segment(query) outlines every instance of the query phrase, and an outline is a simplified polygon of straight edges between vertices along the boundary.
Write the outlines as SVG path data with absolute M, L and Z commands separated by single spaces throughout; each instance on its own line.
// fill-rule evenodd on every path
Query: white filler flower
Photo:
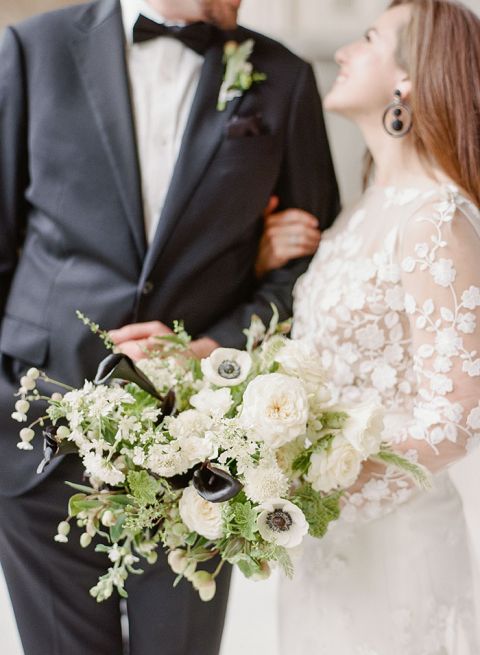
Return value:
M 311 483 L 314 490 L 319 491 L 328 492 L 338 488 L 347 488 L 355 482 L 360 474 L 362 458 L 345 437 L 339 435 L 334 438 L 329 448 L 319 452 L 313 453 L 310 459 L 310 466 L 306 477 L 307 481 Z
M 308 531 L 309 527 L 305 517 L 301 509 L 289 501 L 278 498 L 279 499 L 272 499 L 262 504 L 259 508 L 261 511 L 257 519 L 257 523 L 258 529 L 262 537 L 267 541 L 286 548 L 293 548 L 299 545 Z
M 213 351 L 209 357 L 201 360 L 201 369 L 206 380 L 212 384 L 221 387 L 226 387 L 235 386 L 242 383 L 247 377 L 250 371 L 252 363 L 251 357 L 247 352 L 234 349 L 224 348 L 218 348 Z
M 309 410 L 307 393 L 301 381 L 292 377 L 278 373 L 259 375 L 250 383 L 245 391 L 243 399 L 243 407 L 240 419 L 241 425 L 246 429 L 250 430 L 257 439 L 262 440 L 269 446 L 273 448 L 278 448 L 305 433 Z
M 190 486 L 184 489 L 183 494 L 179 502 L 179 510 L 182 520 L 189 529 L 211 540 L 222 538 L 223 534 L 222 503 L 210 503 L 202 498 L 193 487 Z

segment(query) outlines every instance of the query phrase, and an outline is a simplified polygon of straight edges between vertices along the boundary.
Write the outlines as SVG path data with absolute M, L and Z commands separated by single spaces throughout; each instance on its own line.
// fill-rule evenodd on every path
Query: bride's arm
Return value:
M 297 209 L 288 209 L 274 214 L 279 199 L 273 196 L 270 201 L 264 215 L 264 228 L 256 261 L 255 270 L 257 278 L 260 278 L 268 272 L 286 265 L 290 260 L 313 255 L 317 250 L 321 237 L 317 219 L 310 213 Z
M 411 412 L 390 436 L 395 450 L 421 463 L 433 473 L 440 471 L 468 453 L 480 440 L 480 240 L 479 233 L 457 204 L 454 195 L 424 208 L 409 221 L 400 240 L 400 260 L 405 298 L 405 310 L 409 317 L 411 342 L 416 380 Z M 348 499 L 351 513 L 362 507 L 372 516 L 406 499 L 413 485 L 409 480 L 381 465 L 367 463 Z M 470 207 L 471 220 L 480 222 L 480 216 Z

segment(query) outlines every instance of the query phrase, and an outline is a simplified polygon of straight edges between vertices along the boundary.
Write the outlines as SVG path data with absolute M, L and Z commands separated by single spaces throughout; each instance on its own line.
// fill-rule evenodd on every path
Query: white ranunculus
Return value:
M 171 436 L 179 440 L 185 439 L 191 437 L 201 437 L 211 428 L 211 421 L 209 417 L 203 413 L 193 409 L 181 412 L 177 417 L 171 418 L 168 421 L 168 430 Z
M 190 398 L 190 403 L 194 408 L 203 413 L 213 417 L 223 417 L 230 409 L 233 403 L 231 393 L 228 387 L 216 390 L 208 389 L 204 389 Z
M 313 383 L 320 384 L 325 380 L 325 371 L 322 365 L 321 358 L 318 352 L 312 345 L 305 341 L 301 340 L 286 340 L 285 345 L 276 356 L 275 361 L 279 363 L 281 367 L 281 372 L 298 377 L 304 381 Z
M 348 488 L 356 481 L 360 473 L 361 469 L 362 458 L 345 437 L 338 435 L 333 440 L 328 449 L 311 454 L 310 465 L 306 478 L 315 491 L 329 492 L 336 489 Z
M 286 548 L 293 548 L 299 545 L 302 541 L 304 536 L 308 533 L 309 527 L 308 523 L 301 509 L 297 506 L 289 501 L 278 498 L 267 501 L 259 506 L 260 513 L 257 519 L 257 527 L 262 537 L 267 541 Z
M 377 404 L 369 402 L 364 402 L 345 409 L 348 414 L 348 417 L 342 429 L 342 434 L 364 460 L 371 455 L 378 453 L 382 440 L 382 433 L 384 429 L 384 410 Z
M 224 348 L 218 348 L 213 351 L 209 357 L 201 360 L 201 369 L 206 380 L 212 384 L 221 387 L 228 387 L 238 385 L 245 381 L 250 371 L 252 363 L 251 357 L 247 352 L 234 349 Z
M 243 406 L 240 418 L 240 424 L 246 429 L 252 432 L 255 438 L 263 441 L 272 448 L 278 448 L 305 433 L 308 418 L 309 406 L 307 394 L 304 386 L 300 380 L 280 373 L 260 375 L 251 382 L 245 391 L 243 399 Z
M 210 436 L 207 435 L 203 437 L 190 436 L 190 437 L 183 438 L 178 441 L 183 455 L 188 461 L 189 468 L 208 459 L 212 459 L 216 457 L 218 453 L 218 450 L 213 443 Z
M 197 492 L 194 487 L 190 486 L 184 489 L 183 494 L 179 502 L 179 510 L 182 520 L 189 530 L 196 532 L 205 538 L 214 540 L 223 537 L 222 503 L 211 503 L 203 499 Z

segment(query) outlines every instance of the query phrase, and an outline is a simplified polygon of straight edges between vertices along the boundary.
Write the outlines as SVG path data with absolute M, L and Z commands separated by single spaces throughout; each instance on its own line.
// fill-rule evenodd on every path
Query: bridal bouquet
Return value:
M 183 577 L 190 581 L 205 601 L 215 595 L 215 579 L 225 561 L 237 566 L 247 578 L 267 579 L 272 565 L 279 564 L 289 576 L 293 572 L 289 551 L 299 545 L 306 534 L 322 538 L 331 522 L 339 517 L 342 491 L 354 484 L 366 459 L 374 458 L 409 471 L 420 483 L 424 477 L 420 467 L 394 454 L 382 441 L 383 417 L 376 405 L 337 406 L 333 403 L 330 384 L 318 356 L 306 343 L 287 339 L 288 326 L 273 319 L 268 329 L 254 316 L 245 351 L 218 347 L 208 358 L 199 361 L 189 355 L 189 337 L 178 324 L 173 335 L 159 339 L 159 347 L 136 365 L 123 354 L 112 353 L 100 365 L 95 382 L 87 381 L 80 389 L 68 388 L 33 368 L 22 378 L 13 418 L 26 423 L 31 402 L 46 402 L 46 414 L 20 431 L 19 449 L 31 449 L 37 424 L 44 430 L 44 458 L 39 468 L 41 472 L 54 456 L 72 452 L 82 459 L 89 486 L 70 484 L 76 492 L 69 500 L 67 519 L 59 524 L 56 541 L 67 542 L 72 520 L 81 527 L 80 545 L 88 548 L 94 539 L 96 550 L 106 552 L 111 565 L 90 592 L 99 602 L 109 597 L 115 587 L 123 597 L 128 574 L 141 572 L 137 565 L 141 557 L 154 564 L 159 545 L 168 552 L 168 561 L 178 580 Z M 57 384 L 63 391 L 44 396 L 37 387 L 39 381 Z M 213 560 L 214 571 L 201 568 L 206 561 Z M 99 328 L 83 317 L 95 332 Z

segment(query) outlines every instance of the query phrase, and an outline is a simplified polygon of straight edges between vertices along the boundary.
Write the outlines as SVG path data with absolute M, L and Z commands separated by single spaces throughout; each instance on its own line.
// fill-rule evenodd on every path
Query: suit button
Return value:
M 152 281 L 148 280 L 147 280 L 144 285 L 142 290 L 142 294 L 144 295 L 148 295 L 151 294 L 154 289 L 154 285 Z

